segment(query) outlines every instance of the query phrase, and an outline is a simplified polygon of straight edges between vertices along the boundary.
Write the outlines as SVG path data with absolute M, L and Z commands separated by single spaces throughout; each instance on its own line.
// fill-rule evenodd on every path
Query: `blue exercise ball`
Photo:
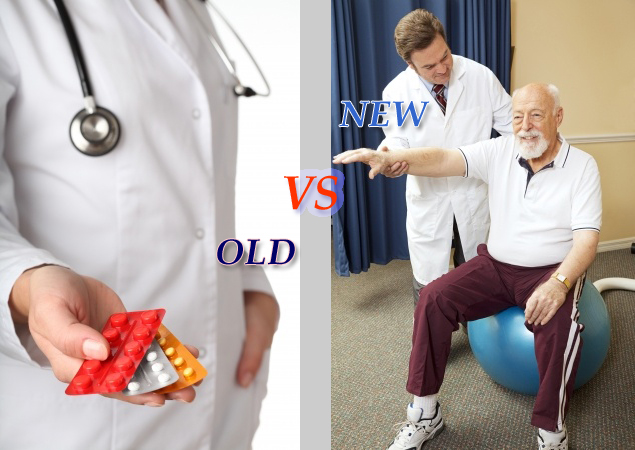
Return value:
M 539 387 L 539 379 L 537 363 L 535 356 L 533 334 L 524 326 L 525 320 L 524 311 L 518 307 L 512 307 L 493 316 L 468 323 L 468 334 L 471 347 L 478 362 L 485 372 L 496 382 L 517 392 L 530 395 L 536 395 Z M 588 382 L 599 370 L 607 355 L 610 339 L 610 323 L 606 306 L 601 295 L 591 282 L 586 281 L 578 306 L 580 312 L 579 323 L 584 324 L 584 328 L 581 334 L 583 343 L 580 362 L 574 386 L 575 390 Z

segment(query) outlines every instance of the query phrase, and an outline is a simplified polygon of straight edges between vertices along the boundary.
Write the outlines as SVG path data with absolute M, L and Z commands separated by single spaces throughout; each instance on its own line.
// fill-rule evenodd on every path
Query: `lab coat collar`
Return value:
M 186 42 L 180 34 L 166 11 L 161 6 L 158 2 L 150 2 L 138 0 L 127 0 L 126 2 L 135 15 L 149 31 L 153 33 L 160 39 L 165 42 L 170 49 L 191 68 L 191 69 L 197 76 L 199 74 L 197 65 L 194 60 L 191 50 Z
M 418 75 L 409 65 L 406 69 L 406 75 L 408 90 L 415 91 L 427 91 L 423 85 Z
M 410 94 L 408 100 L 414 100 L 419 99 L 424 102 L 428 102 L 431 106 L 433 104 L 437 107 L 436 102 L 432 96 L 431 92 L 427 88 L 424 84 L 419 76 L 412 68 L 408 67 L 406 70 L 406 79 L 408 91 Z M 438 114 L 441 116 L 440 108 Z
M 464 60 L 460 56 L 452 55 L 454 64 L 450 78 L 448 90 L 451 92 L 449 93 L 445 117 L 446 123 L 455 109 L 461 95 L 462 95 L 464 88 L 461 78 L 465 73 Z

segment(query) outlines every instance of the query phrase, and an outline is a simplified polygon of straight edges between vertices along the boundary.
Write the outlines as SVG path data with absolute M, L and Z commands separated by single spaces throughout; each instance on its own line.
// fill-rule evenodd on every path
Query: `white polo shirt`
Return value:
M 562 262 L 572 247 L 573 232 L 580 230 L 600 230 L 602 209 L 599 171 L 595 160 L 588 154 L 570 145 L 558 134 L 562 144 L 554 160 L 548 165 L 534 174 L 530 167 L 515 148 L 515 140 L 513 134 L 461 147 L 466 165 L 466 176 L 481 179 L 488 184 L 488 189 L 491 223 L 488 245 L 489 252 L 497 261 L 525 267 L 545 266 Z

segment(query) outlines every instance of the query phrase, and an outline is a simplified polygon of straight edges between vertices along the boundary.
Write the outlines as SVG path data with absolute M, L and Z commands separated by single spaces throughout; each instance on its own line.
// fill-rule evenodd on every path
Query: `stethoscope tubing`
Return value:
M 92 97 L 92 89 L 89 77 L 86 69 L 86 65 L 84 60 L 82 51 L 69 15 L 64 3 L 62 0 L 53 0 L 59 13 L 61 21 L 68 39 L 79 76 L 81 87 L 84 97 Z
M 207 35 L 210 42 L 216 50 L 224 64 L 237 83 L 237 88 L 239 87 L 243 88 L 246 92 L 252 92 L 249 94 L 236 92 L 237 95 L 244 95 L 248 97 L 255 95 L 266 97 L 270 95 L 271 91 L 267 80 L 259 65 L 246 45 L 222 13 L 216 8 L 211 0 L 202 0 L 206 6 L 213 10 L 227 27 L 240 44 L 249 57 L 264 83 L 266 88 L 266 93 L 259 93 L 248 87 L 244 87 L 241 83 L 231 62 L 224 51 L 208 30 Z M 205 25 L 197 14 L 196 16 L 198 21 L 200 22 L 204 29 L 206 29 Z

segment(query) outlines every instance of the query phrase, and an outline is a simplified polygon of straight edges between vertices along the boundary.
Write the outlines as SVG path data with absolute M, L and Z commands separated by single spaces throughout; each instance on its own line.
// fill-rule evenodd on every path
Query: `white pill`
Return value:
M 157 353 L 153 351 L 147 354 L 147 361 L 149 361 L 151 362 L 157 359 Z
M 152 365 L 152 371 L 155 372 L 160 372 L 164 367 L 162 363 L 156 363 Z
M 170 375 L 166 373 L 163 373 L 158 376 L 158 380 L 162 383 L 164 383 L 170 380 Z
M 130 382 L 128 385 L 128 390 L 133 392 L 139 390 L 140 386 L 141 385 L 137 382 Z

